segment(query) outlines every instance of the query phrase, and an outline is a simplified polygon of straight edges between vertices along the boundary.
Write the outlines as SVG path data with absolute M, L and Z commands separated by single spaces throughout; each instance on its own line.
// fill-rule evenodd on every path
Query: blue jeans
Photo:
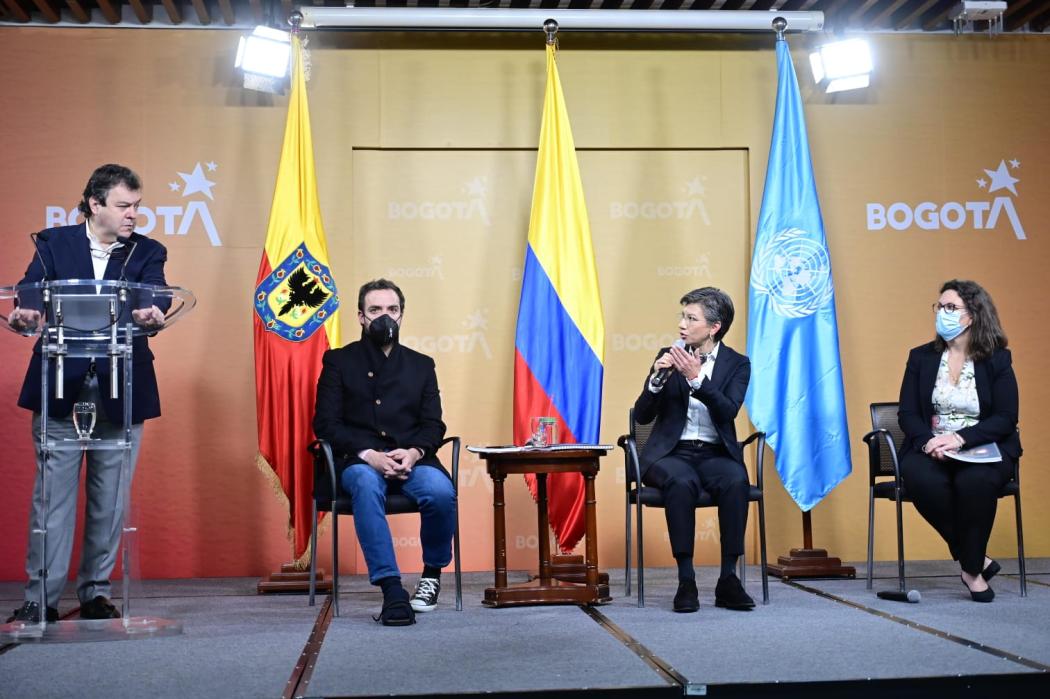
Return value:
M 456 524 L 457 501 L 451 480 L 439 468 L 417 463 L 406 481 L 389 481 L 369 465 L 357 462 L 348 466 L 341 475 L 340 482 L 343 489 L 351 495 L 355 530 L 368 568 L 370 582 L 374 583 L 383 578 L 400 575 L 385 511 L 385 505 L 388 489 L 397 488 L 417 504 L 421 512 L 420 537 L 425 565 L 440 568 L 447 566 L 452 560 L 451 544 Z

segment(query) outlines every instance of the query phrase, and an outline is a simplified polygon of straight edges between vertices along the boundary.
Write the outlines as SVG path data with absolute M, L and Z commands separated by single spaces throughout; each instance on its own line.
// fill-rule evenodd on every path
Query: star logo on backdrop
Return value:
M 487 329 L 487 310 L 477 310 L 469 315 L 463 324 L 468 330 L 483 330 Z
M 185 183 L 182 194 L 183 198 L 196 193 L 202 193 L 210 199 L 214 201 L 214 197 L 210 189 L 216 184 L 206 179 L 200 162 L 197 162 L 192 173 L 187 174 L 182 172 L 177 173 Z
M 687 182 L 685 187 L 686 191 L 689 196 L 703 196 L 705 193 L 705 187 L 700 176 L 698 176 Z
M 168 185 L 170 190 L 174 192 L 178 192 L 181 187 L 180 183 L 174 182 L 170 182 Z
M 218 166 L 214 161 L 211 161 L 205 164 L 209 172 L 215 172 Z
M 1001 160 L 997 169 L 993 170 L 984 169 L 991 181 L 987 192 L 991 193 L 1001 189 L 1006 189 L 1016 196 L 1018 193 L 1014 185 L 1021 180 L 1010 175 L 1005 161 Z M 1015 170 L 1020 166 L 1020 162 L 1015 159 L 1010 161 L 1012 166 L 1016 162 Z M 981 181 L 978 181 L 979 187 Z
M 485 182 L 486 178 L 481 176 L 478 176 L 467 182 L 465 186 L 465 190 L 470 197 L 480 198 L 484 196 L 488 190 Z
M 1009 161 L 1011 169 L 1018 169 L 1021 165 L 1020 161 L 1015 158 L 1016 159 L 1012 159 Z

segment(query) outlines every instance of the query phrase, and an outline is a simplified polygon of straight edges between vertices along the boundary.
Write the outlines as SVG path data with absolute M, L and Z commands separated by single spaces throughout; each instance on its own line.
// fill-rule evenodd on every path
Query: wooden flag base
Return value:
M 791 548 L 788 556 L 779 556 L 777 564 L 767 564 L 766 569 L 769 574 L 783 579 L 800 578 L 856 578 L 855 567 L 843 565 L 838 557 L 830 557 L 825 549 L 812 548 L 812 529 L 810 511 L 803 513 L 803 548 Z
M 257 594 L 284 593 L 309 593 L 310 571 L 297 569 L 293 563 L 282 564 L 280 572 L 271 573 L 268 579 L 262 579 L 257 584 Z M 331 582 L 325 575 L 323 569 L 318 569 L 316 575 L 316 593 L 326 594 L 331 591 Z
M 559 581 L 586 584 L 586 567 L 583 555 L 571 555 L 553 554 L 551 558 L 551 569 L 553 578 Z M 598 571 L 598 581 L 600 585 L 609 585 L 609 576 L 607 572 Z M 537 579 L 538 575 L 530 575 L 529 580 Z

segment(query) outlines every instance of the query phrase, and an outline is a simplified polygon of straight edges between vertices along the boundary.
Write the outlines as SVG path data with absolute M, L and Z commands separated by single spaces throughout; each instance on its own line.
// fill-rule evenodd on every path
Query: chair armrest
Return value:
M 456 436 L 452 436 L 444 439 L 440 444 L 438 448 L 439 449 L 446 444 L 452 443 L 452 470 L 451 474 L 454 490 L 458 495 L 459 471 L 459 458 L 461 443 L 460 437 Z
M 741 443 L 741 449 L 756 441 L 756 481 L 755 485 L 759 490 L 763 489 L 764 458 L 765 452 L 766 432 L 756 431 Z
M 617 443 L 624 451 L 625 463 L 625 487 L 629 493 L 632 481 L 641 486 L 639 456 L 638 456 L 636 440 L 629 435 L 623 435 L 618 438 Z
M 869 483 L 874 484 L 880 464 L 879 453 L 881 448 L 888 448 L 894 471 L 894 479 L 900 484 L 900 472 L 897 453 L 897 448 L 892 435 L 888 430 L 881 428 L 869 432 L 863 436 L 863 440 L 867 443 L 869 452 Z
M 334 458 L 331 446 L 326 440 L 318 439 L 311 443 L 308 448 L 314 456 L 314 479 L 316 484 L 319 477 L 326 475 L 322 469 L 326 470 L 331 490 L 330 491 L 333 509 L 338 495 L 338 490 L 335 471 Z

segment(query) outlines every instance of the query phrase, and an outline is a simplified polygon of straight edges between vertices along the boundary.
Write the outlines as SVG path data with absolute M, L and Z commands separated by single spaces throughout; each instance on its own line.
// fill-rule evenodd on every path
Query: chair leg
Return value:
M 867 558 L 867 574 L 866 589 L 871 590 L 873 585 L 873 567 L 874 521 L 874 487 L 869 487 L 869 496 Z
M 333 500 L 332 507 L 332 564 L 333 568 L 332 583 L 332 594 L 334 609 L 334 616 L 339 617 L 339 569 L 338 546 L 338 519 L 336 505 Z
M 315 603 L 316 581 L 317 528 L 317 509 L 316 502 L 314 499 L 312 510 L 312 527 L 311 531 L 310 556 L 309 598 L 308 605 L 312 607 Z
M 643 525 L 643 507 L 641 502 L 637 502 L 635 507 L 636 515 L 637 563 L 637 569 L 638 607 L 645 607 L 644 586 L 644 561 L 643 542 L 644 538 Z
M 632 544 L 631 531 L 632 527 L 631 518 L 631 507 L 629 491 L 629 486 L 625 493 L 625 567 L 624 571 L 625 577 L 625 597 L 631 596 L 631 550 Z
M 738 578 L 742 586 L 746 588 L 746 544 L 745 547 L 745 552 L 738 559 Z
M 1020 581 L 1020 591 L 1021 597 L 1027 597 L 1026 574 L 1026 566 L 1023 542 L 1023 535 L 1020 494 L 1016 492 L 1015 499 L 1016 525 L 1018 544 L 1018 557 Z
M 897 537 L 898 573 L 898 588 L 900 592 L 905 592 L 905 577 L 903 536 L 902 511 L 902 506 L 900 494 L 900 490 L 898 488 L 896 500 Z
M 760 561 L 761 567 L 760 572 L 762 580 L 763 604 L 769 604 L 769 593 L 767 563 L 766 538 L 766 531 L 764 507 L 764 493 L 763 497 L 758 500 L 760 539 Z
M 456 611 L 462 611 L 462 580 L 460 550 L 460 534 L 459 529 L 458 508 L 457 510 L 457 520 L 453 538 L 455 566 L 456 607 Z

